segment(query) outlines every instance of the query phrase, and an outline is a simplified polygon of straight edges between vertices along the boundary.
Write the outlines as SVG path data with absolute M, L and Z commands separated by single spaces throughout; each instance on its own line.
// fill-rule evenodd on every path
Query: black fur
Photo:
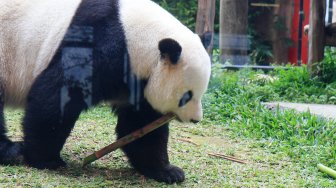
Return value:
M 3 114 L 3 97 L 0 92 L 0 163 L 8 163 L 21 157 L 23 152 L 24 160 L 28 165 L 41 169 L 55 169 L 66 165 L 60 155 L 63 146 L 81 112 L 91 105 L 95 105 L 104 100 L 118 100 L 122 105 L 112 107 L 118 116 L 118 124 L 116 130 L 119 138 L 147 124 L 162 115 L 152 108 L 142 96 L 136 107 L 127 99 L 132 95 L 132 88 L 125 78 L 124 73 L 132 74 L 125 70 L 125 62 L 129 64 L 123 27 L 118 17 L 118 1 L 108 0 L 93 1 L 89 0 L 83 0 L 71 24 L 70 28 L 84 27 L 93 29 L 93 40 L 73 41 L 73 31 L 70 31 L 47 68 L 35 81 L 28 95 L 23 122 L 24 136 L 24 147 L 19 143 L 13 143 L 6 138 Z M 184 173 L 180 168 L 170 165 L 167 152 L 168 132 L 168 124 L 150 134 L 130 144 L 123 148 L 133 167 L 145 176 L 169 183 L 180 182 L 184 180 Z M 81 58 L 87 65 L 92 67 L 92 75 L 86 79 L 87 83 L 82 84 L 70 76 L 64 66 L 73 65 L 63 59 L 64 52 L 70 48 L 92 49 L 92 56 L 85 54 L 86 58 L 79 57 L 75 62 L 80 64 Z M 161 42 L 160 48 L 163 54 L 169 54 L 172 62 L 177 62 L 182 50 L 178 43 L 170 39 Z M 147 80 L 135 81 L 140 84 L 136 87 L 142 94 Z M 64 88 L 66 90 L 68 102 L 62 103 L 64 96 Z M 91 104 L 87 103 L 86 98 L 93 100 Z M 133 76 L 126 75 L 126 77 L 137 78 Z M 93 58 L 87 62 L 88 57 Z M 76 70 L 76 74 L 81 73 Z M 89 92 L 85 91 L 90 88 Z
M 4 91 L 1 84 L 1 79 L 0 82 L 0 141 L 6 140 L 6 135 L 5 135 L 6 133 L 4 117 L 4 111 L 3 113 L 4 107 L 4 94 L 3 90 Z
M 42 169 L 46 168 L 49 169 L 55 169 L 66 164 L 60 157 L 60 152 L 66 139 L 69 134 L 80 111 L 74 107 L 63 111 L 68 111 L 71 114 L 64 114 L 64 118 L 61 118 L 60 97 L 61 90 L 63 83 L 63 72 L 61 64 L 58 59 L 60 59 L 58 54 L 54 59 L 50 66 L 38 78 L 33 85 L 28 97 L 23 123 L 24 133 L 24 157 L 26 162 L 31 166 Z
M 208 31 L 199 36 L 205 49 L 207 49 L 211 43 L 212 41 L 213 36 L 213 32 Z
M 164 59 L 169 58 L 170 62 L 173 64 L 177 64 L 179 59 L 182 52 L 182 48 L 178 42 L 172 39 L 168 38 L 166 39 L 164 39 L 159 42 L 159 49 L 161 53 L 161 58 Z

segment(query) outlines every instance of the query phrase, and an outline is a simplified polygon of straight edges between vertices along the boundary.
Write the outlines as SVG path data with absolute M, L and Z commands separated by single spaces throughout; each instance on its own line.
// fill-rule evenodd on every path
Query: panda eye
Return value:
M 193 95 L 192 91 L 187 91 L 182 97 L 179 103 L 179 107 L 183 107 L 185 105 L 192 99 Z

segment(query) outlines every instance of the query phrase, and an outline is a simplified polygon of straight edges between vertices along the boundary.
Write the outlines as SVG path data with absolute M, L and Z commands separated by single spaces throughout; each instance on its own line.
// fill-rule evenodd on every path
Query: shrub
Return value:
M 331 83 L 336 81 L 336 73 L 335 75 L 336 69 L 336 49 L 331 47 L 327 47 L 325 50 L 324 59 L 322 62 L 316 63 L 314 68 L 315 72 L 313 74 L 317 76 L 320 80 L 326 83 Z

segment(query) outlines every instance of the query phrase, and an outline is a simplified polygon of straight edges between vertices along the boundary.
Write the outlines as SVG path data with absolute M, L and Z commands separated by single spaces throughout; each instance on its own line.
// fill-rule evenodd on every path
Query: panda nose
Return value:
M 199 123 L 201 121 L 192 119 L 190 121 L 195 124 Z

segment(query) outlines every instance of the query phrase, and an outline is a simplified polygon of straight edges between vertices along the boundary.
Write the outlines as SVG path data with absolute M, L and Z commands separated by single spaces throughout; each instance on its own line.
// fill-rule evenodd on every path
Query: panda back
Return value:
M 19 106 L 23 105 L 27 94 L 32 84 L 36 78 L 49 64 L 61 42 L 81 1 L 82 0 L 1 0 L 0 3 L 0 85 L 5 91 L 5 104 L 13 106 Z

